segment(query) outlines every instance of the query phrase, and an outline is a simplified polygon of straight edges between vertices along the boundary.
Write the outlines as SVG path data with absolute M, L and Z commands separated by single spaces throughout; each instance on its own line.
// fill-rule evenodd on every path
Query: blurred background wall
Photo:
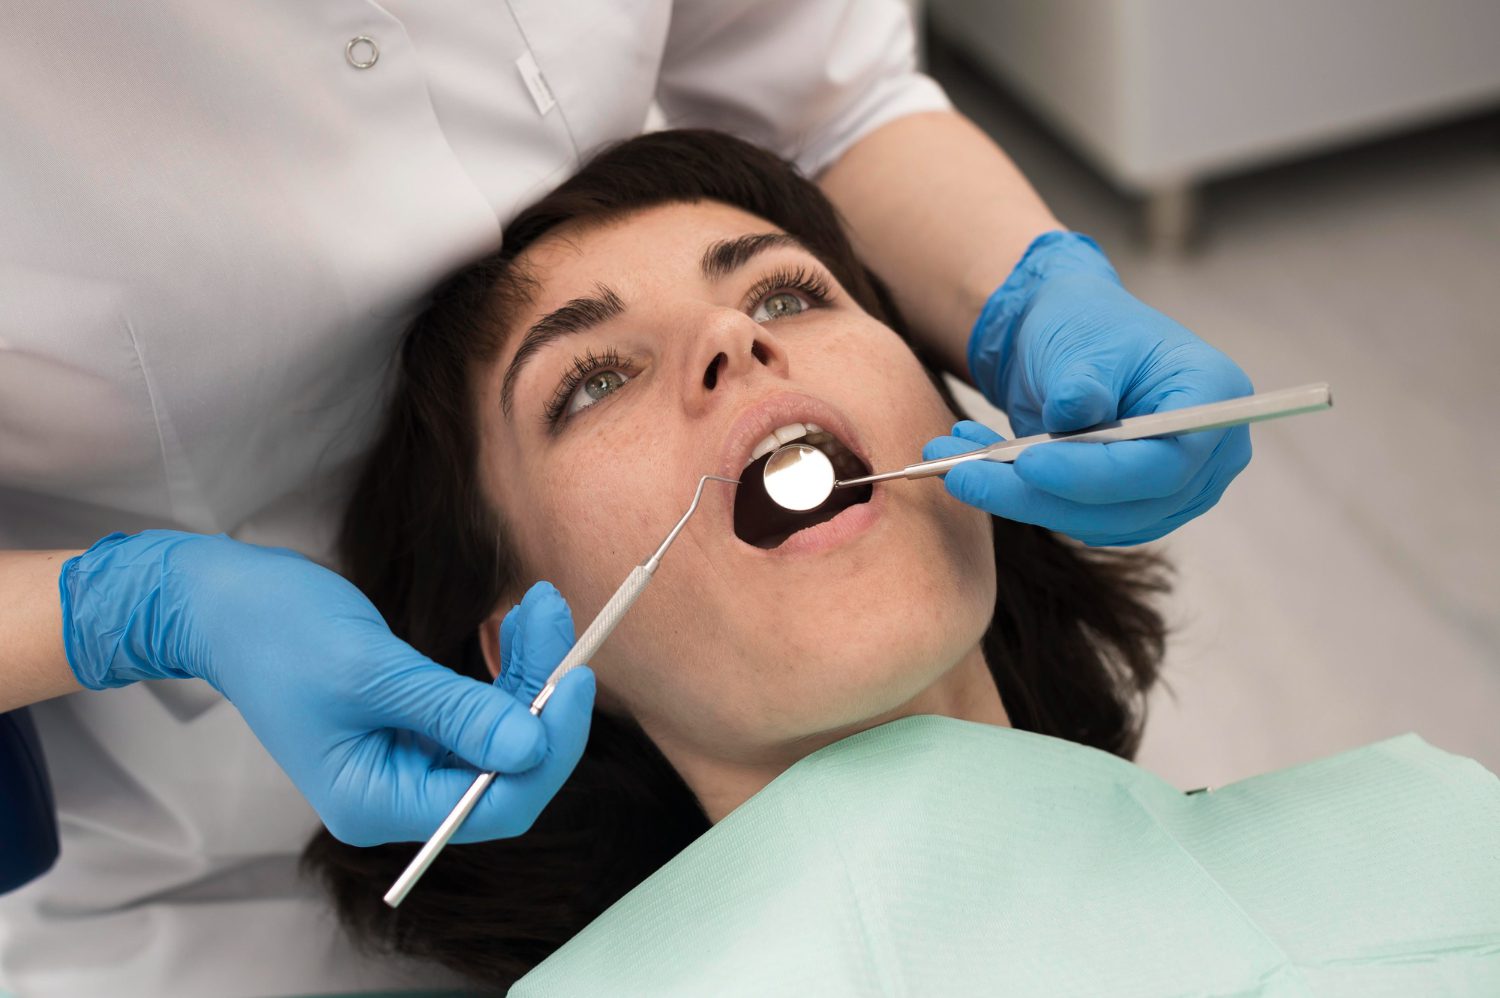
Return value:
M 1100 239 L 1132 292 L 1232 355 L 1263 391 L 1326 379 L 1335 389 L 1333 411 L 1254 427 L 1255 459 L 1213 511 L 1158 544 L 1180 571 L 1168 612 L 1176 629 L 1139 762 L 1183 788 L 1223 783 L 1409 731 L 1500 771 L 1500 459 L 1488 437 L 1500 378 L 1500 2 L 1485 0 L 928 0 L 923 12 L 928 66 L 960 107 L 1008 151 L 1066 225 Z M 1004 429 L 1003 416 L 988 407 L 981 417 Z

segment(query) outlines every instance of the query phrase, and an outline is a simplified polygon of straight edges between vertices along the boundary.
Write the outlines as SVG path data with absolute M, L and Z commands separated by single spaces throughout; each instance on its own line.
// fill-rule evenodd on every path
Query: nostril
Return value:
M 758 339 L 752 345 L 751 352 L 754 359 L 763 365 L 769 365 L 770 359 L 769 351 L 766 348 Z
M 716 386 L 719 369 L 722 363 L 727 362 L 727 358 L 725 354 L 719 353 L 712 359 L 705 372 L 703 382 L 706 389 L 713 390 Z

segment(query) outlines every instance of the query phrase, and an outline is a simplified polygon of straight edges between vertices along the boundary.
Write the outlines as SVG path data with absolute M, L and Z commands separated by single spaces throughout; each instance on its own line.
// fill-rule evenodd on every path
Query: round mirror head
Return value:
M 828 499 L 834 487 L 835 477 L 831 462 L 823 452 L 810 445 L 802 443 L 790 443 L 779 448 L 772 454 L 764 468 L 763 475 L 764 486 L 771 499 L 784 508 L 795 511 L 809 511 L 819 506 Z

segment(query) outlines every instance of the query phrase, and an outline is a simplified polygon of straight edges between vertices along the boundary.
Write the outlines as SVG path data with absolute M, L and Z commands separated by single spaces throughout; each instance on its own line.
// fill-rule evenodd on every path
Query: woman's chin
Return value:
M 935 667 L 938 658 L 925 658 L 917 665 L 891 665 L 883 669 L 875 666 L 848 677 L 841 690 L 827 686 L 809 692 L 800 710 L 795 713 L 795 731 L 789 733 L 796 742 L 810 740 L 826 744 L 908 714 L 930 712 L 939 701 L 927 695 L 944 677 L 951 667 Z

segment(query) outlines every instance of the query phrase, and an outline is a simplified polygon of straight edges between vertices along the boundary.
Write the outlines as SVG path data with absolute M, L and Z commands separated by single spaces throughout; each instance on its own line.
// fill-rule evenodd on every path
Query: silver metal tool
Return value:
M 806 443 L 792 442 L 780 447 L 771 455 L 763 470 L 763 483 L 770 498 L 783 508 L 795 511 L 810 511 L 825 502 L 835 486 L 835 474 L 830 460 L 821 450 Z
M 676 539 L 698 507 L 704 487 L 709 480 L 738 485 L 739 480 L 706 474 L 699 481 L 689 507 L 653 554 L 633 569 L 550 675 L 530 706 L 530 714 L 539 715 L 564 675 L 591 659 L 609 636 L 652 578 L 666 552 Z M 403 900 L 461 826 L 497 775 L 486 771 L 478 776 L 449 814 L 385 894 L 384 900 L 392 908 L 399 906 Z
M 1223 401 L 1122 419 L 1077 432 L 1037 435 L 1011 440 L 940 459 L 920 462 L 892 471 L 835 481 L 826 457 L 822 458 L 826 468 L 817 466 L 818 449 L 792 442 L 773 454 L 764 471 L 767 493 L 787 509 L 808 510 L 822 504 L 834 489 L 900 479 L 914 479 L 942 474 L 960 464 L 975 460 L 1011 462 L 1023 451 L 1040 444 L 1062 441 L 1083 442 L 1115 442 L 1211 430 L 1324 409 L 1333 405 L 1328 383 L 1318 383 Z M 806 453 L 782 455 L 797 448 Z

